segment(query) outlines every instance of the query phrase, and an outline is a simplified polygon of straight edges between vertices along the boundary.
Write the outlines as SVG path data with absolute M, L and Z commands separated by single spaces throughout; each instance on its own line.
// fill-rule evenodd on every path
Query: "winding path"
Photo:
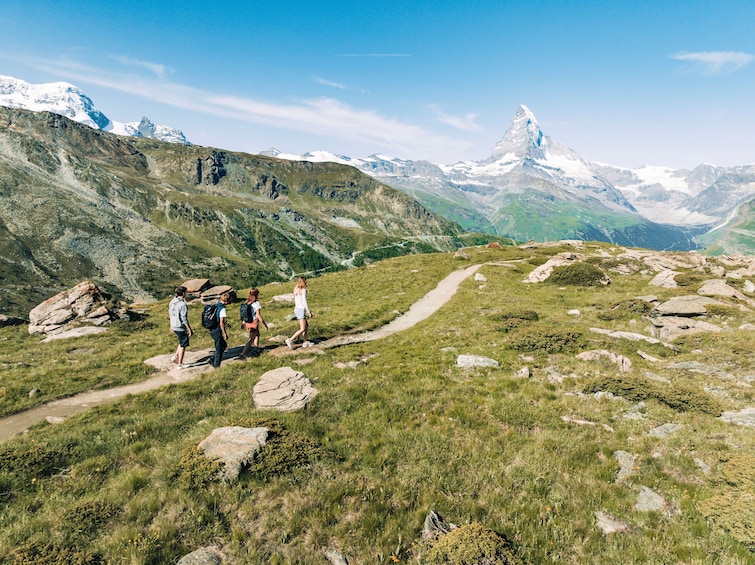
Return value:
M 53 401 L 0 419 L 0 441 L 5 441 L 22 432 L 31 426 L 45 419 L 52 421 L 61 420 L 93 406 L 100 405 L 124 396 L 154 390 L 167 385 L 188 381 L 199 374 L 212 370 L 208 362 L 211 350 L 186 351 L 185 362 L 189 367 L 179 371 L 171 361 L 171 354 L 160 355 L 144 361 L 160 370 L 152 376 L 141 382 L 107 389 L 84 392 L 73 396 Z M 462 282 L 473 274 L 481 267 L 477 264 L 451 273 L 438 283 L 436 287 L 410 306 L 409 310 L 384 326 L 374 330 L 358 334 L 335 337 L 319 343 L 317 348 L 324 349 L 355 343 L 377 340 L 408 329 L 432 315 L 453 296 Z M 241 351 L 241 345 L 227 350 L 224 356 L 224 361 L 235 362 Z

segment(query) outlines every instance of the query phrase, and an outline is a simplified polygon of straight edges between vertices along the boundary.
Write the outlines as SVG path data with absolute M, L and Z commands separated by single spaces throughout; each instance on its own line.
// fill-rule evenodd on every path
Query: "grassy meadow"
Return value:
M 632 299 L 654 293 L 661 299 L 696 292 L 696 272 L 675 290 L 647 286 L 654 273 L 619 274 L 603 264 L 613 283 L 605 287 L 521 283 L 530 271 L 567 247 L 517 248 L 468 248 L 469 260 L 445 253 L 395 258 L 309 280 L 309 303 L 314 313 L 309 338 L 314 341 L 379 327 L 404 311 L 453 270 L 479 262 L 485 283 L 468 278 L 448 303 L 426 321 L 383 340 L 281 356 L 267 354 L 199 375 L 193 380 L 92 408 L 59 424 L 39 423 L 22 436 L 0 443 L 0 564 L 61 563 L 170 564 L 199 547 L 216 546 L 230 564 L 326 563 L 325 549 L 335 548 L 355 563 L 473 563 L 449 556 L 437 558 L 417 541 L 426 515 L 433 509 L 455 525 L 480 524 L 504 537 L 519 564 L 755 564 L 755 431 L 717 419 L 718 413 L 754 405 L 747 377 L 755 374 L 753 332 L 736 329 L 754 321 L 752 312 L 732 306 L 714 308 L 707 320 L 730 330 L 681 338 L 671 347 L 614 338 L 588 330 L 595 327 L 644 333 L 646 324 Z M 144 380 L 155 370 L 142 361 L 175 350 L 175 339 L 168 331 L 166 299 L 149 307 L 133 322 L 114 324 L 106 334 L 44 343 L 21 327 L 0 328 L 0 414 L 4 416 L 57 397 Z M 213 464 L 196 455 L 195 446 L 216 427 L 264 425 L 277 432 L 256 461 L 233 485 L 217 481 Z M 306 410 L 287 414 L 255 409 L 252 390 L 263 372 L 286 365 L 304 372 L 320 392 Z M 271 328 L 261 338 L 293 333 L 292 304 L 272 302 L 272 296 L 292 292 L 288 283 L 261 286 L 262 311 Z M 577 352 L 603 349 L 632 360 L 632 372 L 621 375 L 609 360 L 581 361 Z M 634 509 L 642 485 L 664 496 L 664 511 L 642 512 Z M 461 369 L 455 364 L 458 354 L 478 354 L 498 360 L 500 368 Z M 211 347 L 213 341 L 199 323 L 200 305 L 192 305 L 189 317 L 196 331 L 191 348 Z M 628 531 L 606 535 L 596 526 L 596 512 L 604 512 L 629 525 Z M 631 476 L 617 484 L 617 450 L 637 456 Z M 665 423 L 681 424 L 679 431 L 660 439 L 647 432 Z M 623 398 L 594 398 L 595 388 L 623 393 Z M 233 330 L 228 345 L 243 344 L 243 335 Z M 336 368 L 336 364 L 359 361 L 357 368 Z M 595 243 L 606 256 L 620 251 Z M 718 372 L 702 374 L 695 367 L 714 367 Z M 515 376 L 528 366 L 530 378 Z

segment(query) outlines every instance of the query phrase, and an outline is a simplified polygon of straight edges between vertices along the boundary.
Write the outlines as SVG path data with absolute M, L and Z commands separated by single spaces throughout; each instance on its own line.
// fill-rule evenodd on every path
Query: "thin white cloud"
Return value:
M 397 53 L 352 53 L 350 54 L 341 54 L 337 55 L 338 57 L 359 58 L 396 58 L 409 57 L 409 54 Z
M 710 75 L 730 73 L 736 71 L 755 60 L 755 55 L 741 52 L 725 51 L 710 51 L 706 52 L 694 52 L 674 54 L 672 59 L 694 63 L 698 67 L 706 74 Z
M 345 90 L 348 88 L 343 84 L 328 80 L 321 77 L 314 77 L 315 82 L 322 85 L 331 87 L 336 88 L 341 90 Z
M 372 144 L 399 153 L 411 155 L 451 154 L 465 148 L 467 144 L 443 135 L 436 134 L 420 126 L 382 115 L 376 111 L 356 108 L 332 98 L 317 98 L 289 104 L 272 103 L 245 97 L 214 93 L 166 80 L 134 75 L 117 74 L 70 60 L 24 59 L 25 64 L 52 74 L 61 75 L 72 81 L 93 84 L 138 96 L 194 112 L 329 137 Z
M 124 65 L 139 68 L 144 68 L 150 71 L 159 78 L 164 78 L 168 70 L 166 66 L 162 64 L 145 61 L 125 56 L 113 56 L 112 59 Z
M 456 116 L 447 114 L 441 110 L 436 106 L 431 106 L 431 109 L 436 113 L 436 119 L 440 122 L 460 130 L 470 132 L 479 132 L 483 130 L 476 122 L 477 114 L 471 113 L 461 116 Z

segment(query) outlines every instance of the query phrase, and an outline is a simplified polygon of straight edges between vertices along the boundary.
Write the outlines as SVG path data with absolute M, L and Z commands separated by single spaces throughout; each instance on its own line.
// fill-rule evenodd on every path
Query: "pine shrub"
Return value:
M 594 265 L 583 262 L 576 262 L 571 264 L 561 266 L 554 268 L 550 276 L 546 281 L 547 283 L 559 286 L 583 286 L 587 287 L 594 286 L 600 286 L 606 278 L 602 270 Z

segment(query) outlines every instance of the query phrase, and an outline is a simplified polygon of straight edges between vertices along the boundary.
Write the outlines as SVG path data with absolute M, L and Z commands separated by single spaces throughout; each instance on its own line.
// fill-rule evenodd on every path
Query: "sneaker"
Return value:
M 286 345 L 292 350 L 293 350 L 293 346 L 292 342 L 290 338 L 286 338 L 285 341 Z
M 171 358 L 171 362 L 173 363 L 177 363 L 177 357 L 175 355 Z
M 180 370 L 184 369 L 185 367 L 186 369 L 186 365 L 184 364 L 178 364 L 177 368 Z

